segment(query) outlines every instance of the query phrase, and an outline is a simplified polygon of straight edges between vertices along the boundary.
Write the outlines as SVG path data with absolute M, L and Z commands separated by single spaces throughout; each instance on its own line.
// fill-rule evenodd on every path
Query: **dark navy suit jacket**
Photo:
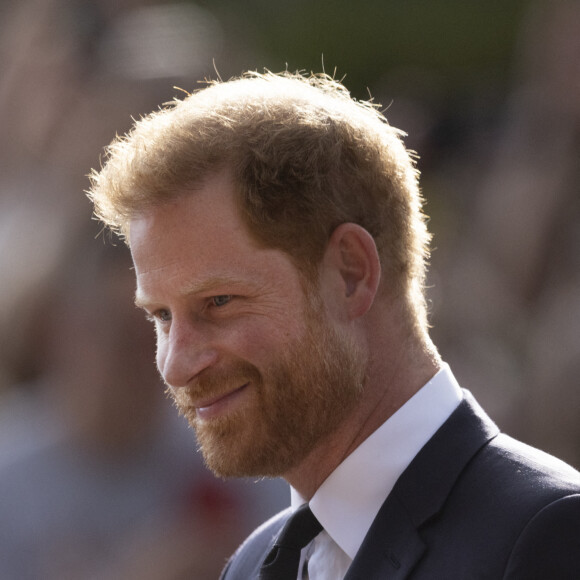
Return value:
M 467 391 L 464 401 L 422 449 L 399 479 L 378 513 L 344 580 L 498 580 L 580 580 L 580 473 L 555 458 L 502 434 Z M 255 531 L 234 554 L 221 577 L 225 580 L 251 580 L 256 578 L 261 564 L 290 513 L 287 509 Z

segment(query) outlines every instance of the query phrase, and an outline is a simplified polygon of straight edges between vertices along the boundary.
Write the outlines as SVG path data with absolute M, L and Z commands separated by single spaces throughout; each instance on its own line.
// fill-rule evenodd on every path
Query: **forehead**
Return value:
M 191 190 L 184 190 L 181 195 L 148 209 L 130 221 L 129 240 L 133 258 L 140 257 L 153 256 L 166 245 L 179 246 L 195 246 L 197 252 L 202 252 L 208 247 L 221 241 L 226 242 L 235 234 L 243 237 L 247 233 L 235 201 L 234 190 L 226 174 L 219 173 L 206 180 L 201 186 Z
M 237 281 L 256 284 L 263 283 L 269 277 L 292 273 L 298 275 L 289 257 L 281 251 L 260 247 L 250 235 L 241 217 L 233 188 L 226 174 L 218 174 L 210 178 L 199 188 L 167 203 L 151 209 L 130 222 L 130 244 L 137 277 L 137 297 L 155 300 L 163 295 L 188 292 L 206 286 L 212 281 Z

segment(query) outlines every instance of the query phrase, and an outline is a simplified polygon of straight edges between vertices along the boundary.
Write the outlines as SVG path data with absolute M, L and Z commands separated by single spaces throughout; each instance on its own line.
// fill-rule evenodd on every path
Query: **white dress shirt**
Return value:
M 397 480 L 416 455 L 447 419 L 463 399 L 462 391 L 446 363 L 439 372 L 337 467 L 323 483 L 310 501 L 310 507 L 324 528 L 311 544 L 303 549 L 301 566 L 308 557 L 308 572 L 310 580 L 339 580 L 343 578 L 363 541 L 380 508 L 393 488 Z M 291 505 L 295 509 L 306 501 L 291 487 Z

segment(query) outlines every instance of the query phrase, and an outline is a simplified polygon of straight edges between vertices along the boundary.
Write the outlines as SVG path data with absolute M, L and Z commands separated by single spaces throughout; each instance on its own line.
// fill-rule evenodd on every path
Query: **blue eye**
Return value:
M 160 309 L 150 313 L 146 311 L 145 315 L 146 319 L 154 323 L 165 323 L 171 321 L 171 314 L 169 310 L 164 309 Z
M 168 310 L 162 309 L 160 309 L 147 316 L 148 319 L 154 322 L 156 321 L 163 322 L 169 322 L 171 319 L 171 314 Z
M 171 320 L 171 313 L 167 310 L 161 310 L 158 314 L 159 319 L 164 322 Z
M 219 295 L 212 298 L 212 303 L 213 301 L 214 306 L 219 307 L 225 306 L 227 304 L 231 301 L 232 297 L 232 295 Z

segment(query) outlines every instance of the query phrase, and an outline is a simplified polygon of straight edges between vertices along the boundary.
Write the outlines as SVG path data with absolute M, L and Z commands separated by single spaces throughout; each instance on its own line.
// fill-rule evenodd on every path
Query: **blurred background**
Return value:
M 228 78 L 248 69 L 324 71 L 344 81 L 355 97 L 379 102 L 391 123 L 407 132 L 406 145 L 416 151 L 434 239 L 429 284 L 433 338 L 463 386 L 473 391 L 504 431 L 580 466 L 580 42 L 580 4 L 575 0 L 491 0 L 471 2 L 460 0 L 223 0 L 174 3 L 142 0 L 0 0 L 0 579 L 110 579 L 171 580 L 216 578 L 228 554 L 254 525 L 289 502 L 283 482 L 220 482 L 202 467 L 192 435 L 163 396 L 155 369 L 152 331 L 132 305 L 133 282 L 128 253 L 91 220 L 91 208 L 83 193 L 91 167 L 98 168 L 103 148 L 136 118 L 197 87 L 204 78 Z

